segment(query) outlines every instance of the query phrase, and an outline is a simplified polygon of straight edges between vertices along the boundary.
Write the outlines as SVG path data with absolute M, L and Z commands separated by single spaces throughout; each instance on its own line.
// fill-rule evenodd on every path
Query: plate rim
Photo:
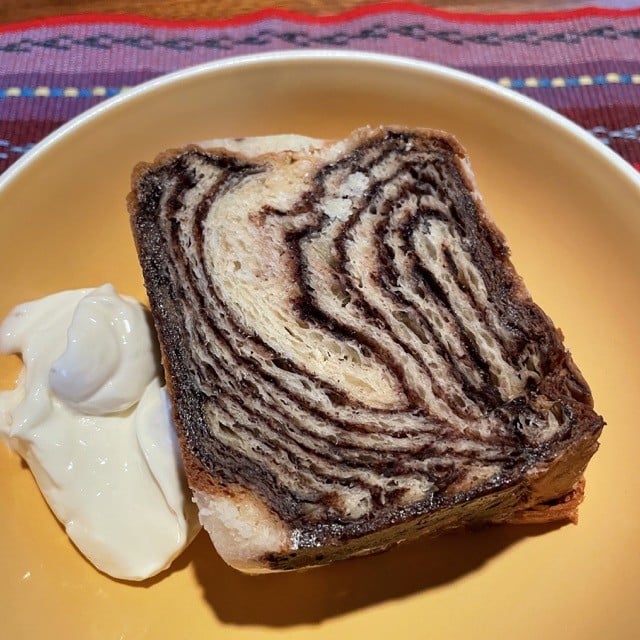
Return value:
M 310 62 L 319 61 L 355 62 L 418 71 L 472 88 L 522 110 L 530 115 L 535 115 L 563 130 L 578 142 L 587 145 L 590 150 L 614 167 L 622 179 L 628 180 L 640 191 L 640 172 L 618 154 L 605 145 L 579 125 L 551 108 L 533 99 L 477 75 L 440 64 L 409 57 L 371 52 L 320 49 L 307 51 L 278 51 L 230 57 L 202 63 L 164 74 L 139 84 L 82 112 L 47 135 L 0 175 L 0 193 L 33 162 L 70 133 L 96 120 L 105 112 L 182 80 L 229 70 L 236 68 L 302 61 Z

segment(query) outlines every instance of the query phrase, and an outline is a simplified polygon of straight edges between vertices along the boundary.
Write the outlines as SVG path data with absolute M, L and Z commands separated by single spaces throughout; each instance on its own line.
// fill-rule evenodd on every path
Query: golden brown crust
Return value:
M 532 505 L 521 511 L 517 511 L 509 516 L 504 522 L 508 524 L 542 524 L 556 522 L 570 522 L 574 524 L 578 524 L 578 508 L 584 499 L 585 483 L 584 477 L 582 477 L 573 489 L 563 496 L 554 500 L 538 504 Z

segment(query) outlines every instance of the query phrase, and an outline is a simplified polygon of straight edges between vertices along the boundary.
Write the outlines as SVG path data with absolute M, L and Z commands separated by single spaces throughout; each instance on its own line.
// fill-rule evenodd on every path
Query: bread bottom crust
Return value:
M 523 510 L 515 512 L 502 522 L 509 524 L 541 524 L 566 521 L 574 524 L 578 524 L 578 508 L 584 499 L 585 487 L 585 480 L 583 475 L 571 491 L 559 498 L 546 502 L 531 506 Z

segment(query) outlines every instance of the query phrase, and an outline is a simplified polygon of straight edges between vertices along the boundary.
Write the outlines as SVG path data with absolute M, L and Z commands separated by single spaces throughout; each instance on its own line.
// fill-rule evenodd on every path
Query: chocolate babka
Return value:
M 594 411 L 589 388 L 564 346 L 559 330 L 533 301 L 510 261 L 506 242 L 481 203 L 464 151 L 452 136 L 438 131 L 392 127 L 358 130 L 341 142 L 289 137 L 226 140 L 213 149 L 194 146 L 164 153 L 154 163 L 136 167 L 129 202 L 133 232 L 156 327 L 187 472 L 203 522 L 224 560 L 248 572 L 295 569 L 376 551 L 417 536 L 487 522 L 541 522 L 576 518 L 585 466 L 597 448 L 603 421 Z

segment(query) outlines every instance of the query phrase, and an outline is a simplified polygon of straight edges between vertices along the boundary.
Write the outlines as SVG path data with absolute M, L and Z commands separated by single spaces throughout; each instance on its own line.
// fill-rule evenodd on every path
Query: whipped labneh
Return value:
M 132 298 L 119 296 L 110 284 L 97 288 L 62 292 L 16 307 L 0 326 L 0 352 L 22 354 L 24 366 L 14 391 L 0 391 L 0 435 L 28 464 L 48 504 L 78 549 L 100 570 L 119 579 L 140 580 L 164 570 L 189 543 L 198 531 L 197 512 L 187 485 L 171 418 L 168 398 L 162 382 L 156 343 L 146 309 Z

